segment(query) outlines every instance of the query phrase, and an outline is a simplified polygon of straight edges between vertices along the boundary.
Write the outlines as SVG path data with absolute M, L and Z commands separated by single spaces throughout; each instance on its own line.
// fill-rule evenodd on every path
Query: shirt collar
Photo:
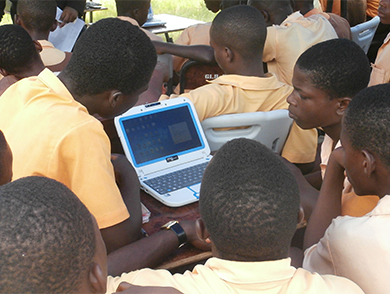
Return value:
M 382 198 L 381 198 L 376 206 L 372 211 L 367 214 L 367 216 L 388 215 L 390 215 L 390 195 L 387 195 Z M 364 197 L 363 195 L 362 197 Z
M 264 90 L 277 89 L 283 87 L 285 84 L 279 81 L 276 76 L 272 73 L 267 73 L 265 77 L 245 76 L 232 74 L 228 74 L 220 76 L 216 79 L 209 81 L 209 83 L 214 83 L 222 85 L 228 85 L 232 86 L 239 87 L 246 90 L 253 90 L 257 91 L 260 90 Z
M 243 262 L 225 260 L 213 257 L 206 262 L 205 266 L 208 267 L 223 280 L 229 282 L 237 284 L 246 284 L 264 282 L 273 282 L 292 278 L 296 270 L 295 268 L 291 266 L 291 259 L 287 258 L 279 260 L 271 261 Z

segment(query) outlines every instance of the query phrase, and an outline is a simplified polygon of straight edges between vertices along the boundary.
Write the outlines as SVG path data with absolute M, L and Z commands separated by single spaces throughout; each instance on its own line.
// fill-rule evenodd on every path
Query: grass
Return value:
M 163 14 L 161 13 L 176 15 L 189 18 L 200 20 L 207 22 L 211 22 L 216 15 L 210 11 L 205 7 L 204 0 L 152 0 L 153 10 L 154 14 Z M 108 10 L 95 12 L 93 14 L 94 21 L 98 21 L 99 19 L 116 16 L 116 11 L 115 0 L 94 0 L 94 2 L 99 2 L 103 6 L 108 8 Z M 8 24 L 12 23 L 9 13 L 5 14 L 1 23 L 0 24 Z M 174 40 L 177 38 L 180 33 L 173 33 L 172 36 Z M 86 20 L 88 23 L 89 17 L 87 14 Z

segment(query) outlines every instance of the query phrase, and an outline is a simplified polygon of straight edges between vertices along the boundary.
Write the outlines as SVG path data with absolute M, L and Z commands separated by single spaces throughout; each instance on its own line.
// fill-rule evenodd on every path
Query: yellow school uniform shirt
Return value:
M 287 97 L 292 91 L 292 87 L 283 83 L 279 82 L 274 74 L 269 74 L 265 77 L 261 77 L 244 76 L 231 74 L 221 76 L 211 81 L 206 85 L 180 95 L 180 97 L 187 97 L 194 103 L 200 122 L 207 118 L 225 114 L 241 113 L 261 111 L 267 111 L 288 108 Z M 317 139 L 317 134 L 316 130 L 303 130 L 294 123 L 293 124 L 281 155 L 293 163 L 306 163 L 313 162 L 315 158 Z M 178 97 L 178 95 L 172 95 L 169 97 L 163 94 L 159 100 Z
M 175 44 L 184 45 L 210 45 L 210 37 L 209 32 L 211 27 L 211 23 L 205 23 L 203 24 L 199 24 L 191 26 L 185 29 L 178 38 L 175 42 Z M 187 59 L 177 56 L 173 56 L 173 67 L 174 71 L 179 72 L 183 64 L 185 63 Z
M 163 39 L 161 37 L 156 35 L 149 31 L 145 29 L 141 28 L 136 20 L 130 17 L 126 16 L 118 16 L 118 18 L 124 21 L 127 21 L 134 25 L 138 27 L 153 41 L 161 41 L 162 43 Z
M 370 81 L 368 86 L 373 86 L 378 84 L 389 83 L 390 81 L 390 32 L 385 39 L 383 44 L 378 51 L 377 56 L 375 62 L 375 64 L 372 64 L 372 70 L 370 78 Z
M 113 168 L 110 159 L 110 142 L 102 127 L 101 123 L 88 113 L 86 108 L 75 100 L 61 81 L 50 71 L 46 69 L 36 77 L 26 78 L 10 86 L 0 98 L 0 128 L 4 133 L 13 153 L 13 179 L 34 175 L 52 178 L 64 184 L 75 193 L 95 217 L 100 228 L 110 227 L 123 221 L 128 218 L 129 214 L 116 184 Z
M 267 35 L 263 55 L 263 62 L 267 63 L 269 72 L 275 73 L 280 81 L 292 85 L 293 68 L 300 55 L 310 47 L 320 42 L 332 39 L 337 38 L 336 32 L 328 20 L 324 16 L 317 14 L 306 18 L 297 11 L 288 17 L 279 25 L 275 25 L 267 28 Z
M 183 274 L 178 274 L 172 275 L 168 270 L 158 270 L 144 269 L 124 274 L 120 277 L 108 277 L 107 288 L 107 293 L 114 293 L 120 282 L 126 282 L 137 285 L 144 286 L 170 286 L 184 293 L 208 294 L 217 293 L 235 293 L 286 294 L 301 293 L 312 294 L 360 294 L 364 292 L 354 283 L 344 278 L 329 275 L 321 276 L 316 273 L 312 273 L 301 268 L 297 269 L 291 266 L 289 258 L 274 261 L 252 262 L 246 262 L 232 261 L 215 258 L 211 258 L 203 265 L 197 265 L 192 272 L 187 271 Z

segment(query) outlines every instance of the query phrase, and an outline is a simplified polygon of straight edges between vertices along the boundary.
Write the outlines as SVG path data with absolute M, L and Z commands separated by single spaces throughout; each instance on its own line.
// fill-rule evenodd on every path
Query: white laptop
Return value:
M 192 102 L 186 98 L 176 98 L 134 107 L 122 115 L 115 118 L 115 125 L 126 156 L 133 165 L 138 175 L 142 189 L 166 205 L 173 207 L 181 206 L 198 201 L 199 195 L 201 178 L 205 168 L 211 159 L 210 149 Z

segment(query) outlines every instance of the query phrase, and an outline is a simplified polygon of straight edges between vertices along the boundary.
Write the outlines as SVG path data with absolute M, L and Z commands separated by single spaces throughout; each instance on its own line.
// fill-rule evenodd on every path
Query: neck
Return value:
M 247 76 L 264 77 L 265 75 L 263 66 L 262 57 L 258 58 L 257 58 L 246 61 L 241 59 L 239 62 L 235 62 L 231 64 L 231 65 L 228 69 L 224 69 L 226 74 L 234 74 L 238 75 Z
M 49 34 L 49 32 L 42 32 L 32 31 L 28 30 L 28 32 L 33 40 L 35 41 L 38 40 L 48 40 Z
M 340 139 L 341 127 L 341 123 L 339 123 L 331 126 L 323 127 L 324 132 L 335 142 L 335 145 Z
M 24 71 L 21 73 L 13 75 L 19 80 L 27 77 L 36 76 L 40 74 L 40 72 L 44 70 L 45 68 L 45 67 L 42 62 L 36 62 L 34 63 Z

